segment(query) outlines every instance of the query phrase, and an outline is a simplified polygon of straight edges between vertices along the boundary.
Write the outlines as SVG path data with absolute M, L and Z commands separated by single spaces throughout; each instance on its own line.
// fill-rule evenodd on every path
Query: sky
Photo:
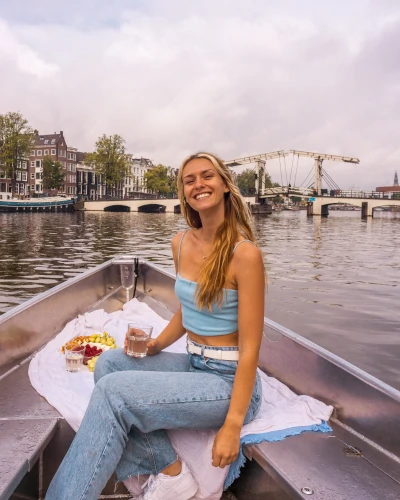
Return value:
M 67 143 L 81 151 L 93 151 L 98 136 L 118 133 L 125 139 L 127 151 L 176 168 L 188 154 L 201 150 L 214 152 L 226 160 L 279 150 L 294 149 L 360 158 L 359 165 L 325 161 L 324 168 L 340 188 L 373 189 L 377 186 L 392 185 L 395 171 L 400 169 L 400 4 L 397 0 L 119 0 L 70 0 L 66 3 L 47 0 L 0 0 L 0 113 L 19 111 L 42 134 L 63 130 Z M 285 158 L 289 181 L 300 185 L 314 164 L 311 158 L 296 159 L 291 170 L 292 156 Z M 269 161 L 266 166 L 274 181 L 282 180 L 278 161 Z

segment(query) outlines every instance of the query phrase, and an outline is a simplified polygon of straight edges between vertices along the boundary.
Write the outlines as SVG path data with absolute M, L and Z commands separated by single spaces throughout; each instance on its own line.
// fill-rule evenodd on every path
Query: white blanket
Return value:
M 153 337 L 157 337 L 161 332 L 167 323 L 145 304 L 133 299 L 120 311 L 108 314 L 101 310 L 85 314 L 72 321 L 32 359 L 29 368 L 29 375 L 33 388 L 60 412 L 74 430 L 77 430 L 87 408 L 94 385 L 93 375 L 86 367 L 78 373 L 72 374 L 66 371 L 64 355 L 60 351 L 61 347 L 72 338 L 78 335 L 88 335 L 92 333 L 106 331 L 115 338 L 118 346 L 122 347 L 128 322 L 139 320 L 153 325 Z M 256 419 L 243 427 L 241 435 L 243 443 L 247 437 L 252 440 L 268 439 L 268 435 L 274 436 L 273 441 L 304 430 L 327 430 L 323 422 L 328 420 L 332 412 L 333 408 L 309 396 L 298 396 L 277 380 L 266 375 L 260 371 L 263 387 L 263 403 Z M 172 443 L 180 457 L 187 463 L 199 484 L 199 489 L 194 499 L 199 500 L 219 500 L 229 471 L 228 467 L 222 469 L 213 467 L 211 463 L 211 450 L 216 431 L 199 431 L 175 430 L 169 432 Z M 186 352 L 186 339 L 182 338 L 177 342 L 165 350 L 173 352 Z M 139 492 L 138 482 L 135 477 L 124 482 L 133 495 Z M 238 475 L 238 463 L 236 471 L 231 471 L 232 479 Z

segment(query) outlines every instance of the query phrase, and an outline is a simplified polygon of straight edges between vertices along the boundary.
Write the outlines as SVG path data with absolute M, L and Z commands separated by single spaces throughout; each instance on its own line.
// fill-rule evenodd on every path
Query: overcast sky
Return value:
M 93 0 L 70 0 L 66 3 L 47 0 L 0 0 L 0 112 L 19 111 L 43 134 L 63 130 L 68 144 L 84 151 L 93 150 L 96 139 L 102 134 L 118 133 L 125 138 L 128 152 L 150 158 L 155 162 L 178 166 L 185 155 L 200 150 L 214 151 L 225 160 L 277 150 L 295 149 L 358 157 L 361 163 L 355 166 L 337 162 L 326 162 L 323 167 L 341 188 L 358 187 L 366 189 L 392 184 L 395 170 L 400 170 L 400 0 L 394 0 L 129 0 Z M 300 159 L 296 184 L 302 183 L 312 166 L 312 159 Z M 274 180 L 280 181 L 279 165 L 276 161 L 267 165 Z M 288 156 L 287 169 L 290 173 L 292 161 Z M 296 160 L 292 172 L 293 185 Z

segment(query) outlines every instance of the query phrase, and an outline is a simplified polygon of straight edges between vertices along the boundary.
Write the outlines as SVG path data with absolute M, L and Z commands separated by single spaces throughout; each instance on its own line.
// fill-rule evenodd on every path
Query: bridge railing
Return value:
M 96 199 L 92 199 L 92 197 L 87 195 L 78 195 L 78 199 L 85 201 L 129 201 L 150 200 L 148 201 L 157 200 L 174 199 L 178 200 L 178 195 L 173 193 L 168 193 L 164 195 L 160 195 L 158 196 L 154 194 L 144 194 L 137 196 L 115 196 L 105 195 L 101 197 L 96 197 Z
M 314 191 L 312 196 L 323 197 L 345 198 L 362 199 L 400 199 L 400 192 L 396 193 L 397 192 L 391 193 L 387 192 L 350 190 L 332 190 L 322 189 L 318 191 L 319 192 Z
M 263 196 L 272 197 L 281 195 L 290 197 L 293 196 L 300 196 L 304 198 L 311 197 L 326 197 L 341 198 L 364 199 L 396 199 L 400 200 L 400 192 L 385 192 L 371 191 L 349 190 L 334 189 L 330 190 L 326 189 L 315 190 L 311 189 L 302 189 L 294 187 L 284 186 L 278 186 L 280 187 L 266 188 L 259 191 L 259 196 Z

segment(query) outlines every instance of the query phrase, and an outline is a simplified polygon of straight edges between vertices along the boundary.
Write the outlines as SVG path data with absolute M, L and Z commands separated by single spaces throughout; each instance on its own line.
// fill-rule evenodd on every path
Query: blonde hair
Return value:
M 255 243 L 255 238 L 253 233 L 251 212 L 241 196 L 238 188 L 233 179 L 231 172 L 222 160 L 215 155 L 203 151 L 185 158 L 181 166 L 177 177 L 178 195 L 180 200 L 181 212 L 190 228 L 199 229 L 202 225 L 199 213 L 186 202 L 184 195 L 183 172 L 186 165 L 192 160 L 202 158 L 210 161 L 230 191 L 225 194 L 224 206 L 225 210 L 224 222 L 218 227 L 215 236 L 215 240 L 212 252 L 201 270 L 197 281 L 196 300 L 198 307 L 202 308 L 206 307 L 211 311 L 212 304 L 216 302 L 221 306 L 223 299 L 223 289 L 227 274 L 229 264 L 232 258 L 234 247 L 240 234 Z

